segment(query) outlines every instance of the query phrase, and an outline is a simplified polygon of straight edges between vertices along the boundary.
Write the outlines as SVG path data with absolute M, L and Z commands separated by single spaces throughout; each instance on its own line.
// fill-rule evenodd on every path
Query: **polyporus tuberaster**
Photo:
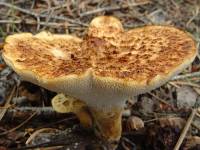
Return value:
M 87 35 L 82 39 L 69 35 L 57 35 L 44 32 L 34 35 L 27 33 L 22 33 L 9 36 L 6 39 L 3 53 L 3 57 L 7 64 L 13 68 L 24 79 L 46 88 L 50 90 L 65 94 L 80 100 L 86 103 L 93 118 L 99 134 L 102 138 L 110 142 L 119 141 L 121 134 L 121 117 L 123 108 L 126 100 L 130 97 L 149 91 L 158 87 L 165 83 L 173 76 L 179 73 L 193 61 L 197 52 L 196 44 L 189 34 L 173 27 L 165 26 L 147 26 L 141 27 L 127 31 L 124 30 L 119 20 L 113 17 L 101 16 L 93 19 L 89 27 Z

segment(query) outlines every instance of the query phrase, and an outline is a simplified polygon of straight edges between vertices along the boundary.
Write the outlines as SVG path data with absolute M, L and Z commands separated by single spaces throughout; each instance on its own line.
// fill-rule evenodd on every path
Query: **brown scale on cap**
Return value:
M 111 44 L 107 44 L 107 47 L 103 47 L 100 51 L 104 54 L 96 57 L 97 61 L 96 62 L 95 73 L 100 76 L 119 78 L 122 78 L 127 80 L 144 81 L 148 81 L 155 77 L 156 75 L 161 74 L 167 74 L 182 63 L 186 58 L 190 59 L 196 52 L 195 43 L 190 37 L 189 39 L 187 34 L 177 29 L 171 27 L 153 26 L 145 27 L 134 29 L 127 32 L 122 32 L 118 35 L 116 35 L 117 39 L 112 39 L 106 40 Z M 115 43 L 112 41 L 118 41 L 118 44 L 114 46 L 114 45 L 110 43 Z
M 25 38 L 23 34 L 21 38 L 16 38 L 12 43 L 8 41 L 5 47 L 5 54 L 16 58 L 14 61 L 23 68 L 28 68 L 41 76 L 45 76 L 48 78 L 52 78 L 65 75 L 74 74 L 82 74 L 90 68 L 92 68 L 95 74 L 99 76 L 139 81 L 148 81 L 159 74 L 167 74 L 183 62 L 187 58 L 193 57 L 194 52 L 196 51 L 195 44 L 191 38 L 188 38 L 188 35 L 177 29 L 170 27 L 150 26 L 140 28 L 131 30 L 127 32 L 121 32 L 115 36 L 116 39 L 109 38 L 109 40 L 103 39 L 96 37 L 88 37 L 81 41 L 71 40 L 63 38 L 55 38 L 54 40 L 42 39 L 41 37 L 29 36 Z M 117 43 L 115 46 L 114 41 Z
M 31 70 L 40 76 L 44 76 L 47 78 L 53 78 L 65 75 L 72 74 L 83 74 L 87 69 L 91 67 L 90 55 L 84 51 L 80 48 L 81 40 L 77 38 L 73 37 L 68 38 L 64 36 L 54 36 L 48 33 L 42 33 L 42 37 L 37 35 L 35 36 L 28 34 L 26 37 L 26 34 L 19 34 L 15 39 L 15 35 L 9 37 L 6 41 L 8 44 L 5 45 L 4 49 L 7 56 L 13 58 L 14 63 L 22 69 L 27 69 L 27 68 Z M 53 37 L 53 41 L 51 38 L 48 37 Z

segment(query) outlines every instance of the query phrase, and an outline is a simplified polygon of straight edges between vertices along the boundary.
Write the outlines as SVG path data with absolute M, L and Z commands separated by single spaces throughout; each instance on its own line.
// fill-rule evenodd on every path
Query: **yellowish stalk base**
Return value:
M 112 144 L 116 145 L 120 139 L 122 130 L 122 126 L 121 122 L 122 118 L 122 110 L 124 109 L 114 109 L 110 111 L 106 111 L 98 110 L 91 108 L 90 107 L 90 111 L 93 118 L 95 127 L 95 131 L 97 135 L 98 136 L 102 139 L 111 144 L 112 146 Z

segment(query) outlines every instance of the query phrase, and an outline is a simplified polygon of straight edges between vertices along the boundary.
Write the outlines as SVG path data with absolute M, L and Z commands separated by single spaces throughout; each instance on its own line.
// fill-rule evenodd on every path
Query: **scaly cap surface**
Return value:
M 100 107 L 111 106 L 120 99 L 130 96 L 140 94 L 158 87 L 180 72 L 192 62 L 196 56 L 197 50 L 195 43 L 191 36 L 187 33 L 173 27 L 165 26 L 149 26 L 141 27 L 127 31 L 124 31 L 119 20 L 113 17 L 100 16 L 94 19 L 91 23 L 87 36 L 82 40 L 76 37 L 68 35 L 55 35 L 45 32 L 34 35 L 27 33 L 21 33 L 9 36 L 6 39 L 3 54 L 4 60 L 19 74 L 27 80 L 51 90 L 64 93 L 85 101 L 89 105 Z M 105 98 L 107 102 L 100 106 L 99 104 Z

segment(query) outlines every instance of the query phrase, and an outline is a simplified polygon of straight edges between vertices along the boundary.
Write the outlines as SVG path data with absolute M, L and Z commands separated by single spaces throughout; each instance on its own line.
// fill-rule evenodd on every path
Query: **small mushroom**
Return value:
M 161 127 L 163 128 L 167 126 L 170 126 L 175 128 L 176 127 L 181 130 L 183 129 L 186 123 L 186 122 L 183 118 L 170 116 L 165 117 L 159 118 L 159 120 L 158 120 Z
M 69 96 L 67 96 L 63 94 L 57 94 L 52 100 L 52 105 L 54 109 L 58 112 L 63 113 L 68 113 L 72 112 L 77 115 L 77 116 L 79 119 L 82 126 L 86 128 L 91 128 L 92 126 L 92 119 L 87 109 L 87 105 L 84 102 Z
M 170 26 L 159 26 L 157 25 L 140 27 L 125 32 L 119 20 L 113 17 L 102 16 L 94 18 L 89 27 L 88 34 L 82 39 L 69 35 L 61 35 L 51 34 L 47 32 L 43 32 L 35 35 L 28 33 L 21 33 L 9 36 L 6 39 L 3 53 L 3 57 L 6 63 L 16 71 L 23 79 L 31 82 L 53 91 L 71 96 L 82 101 L 88 106 L 90 113 L 94 119 L 96 132 L 101 138 L 110 143 L 118 141 L 121 136 L 121 118 L 125 103 L 128 98 L 154 89 L 162 85 L 169 80 L 175 75 L 179 73 L 193 61 L 197 54 L 197 50 L 195 42 L 190 34 Z

